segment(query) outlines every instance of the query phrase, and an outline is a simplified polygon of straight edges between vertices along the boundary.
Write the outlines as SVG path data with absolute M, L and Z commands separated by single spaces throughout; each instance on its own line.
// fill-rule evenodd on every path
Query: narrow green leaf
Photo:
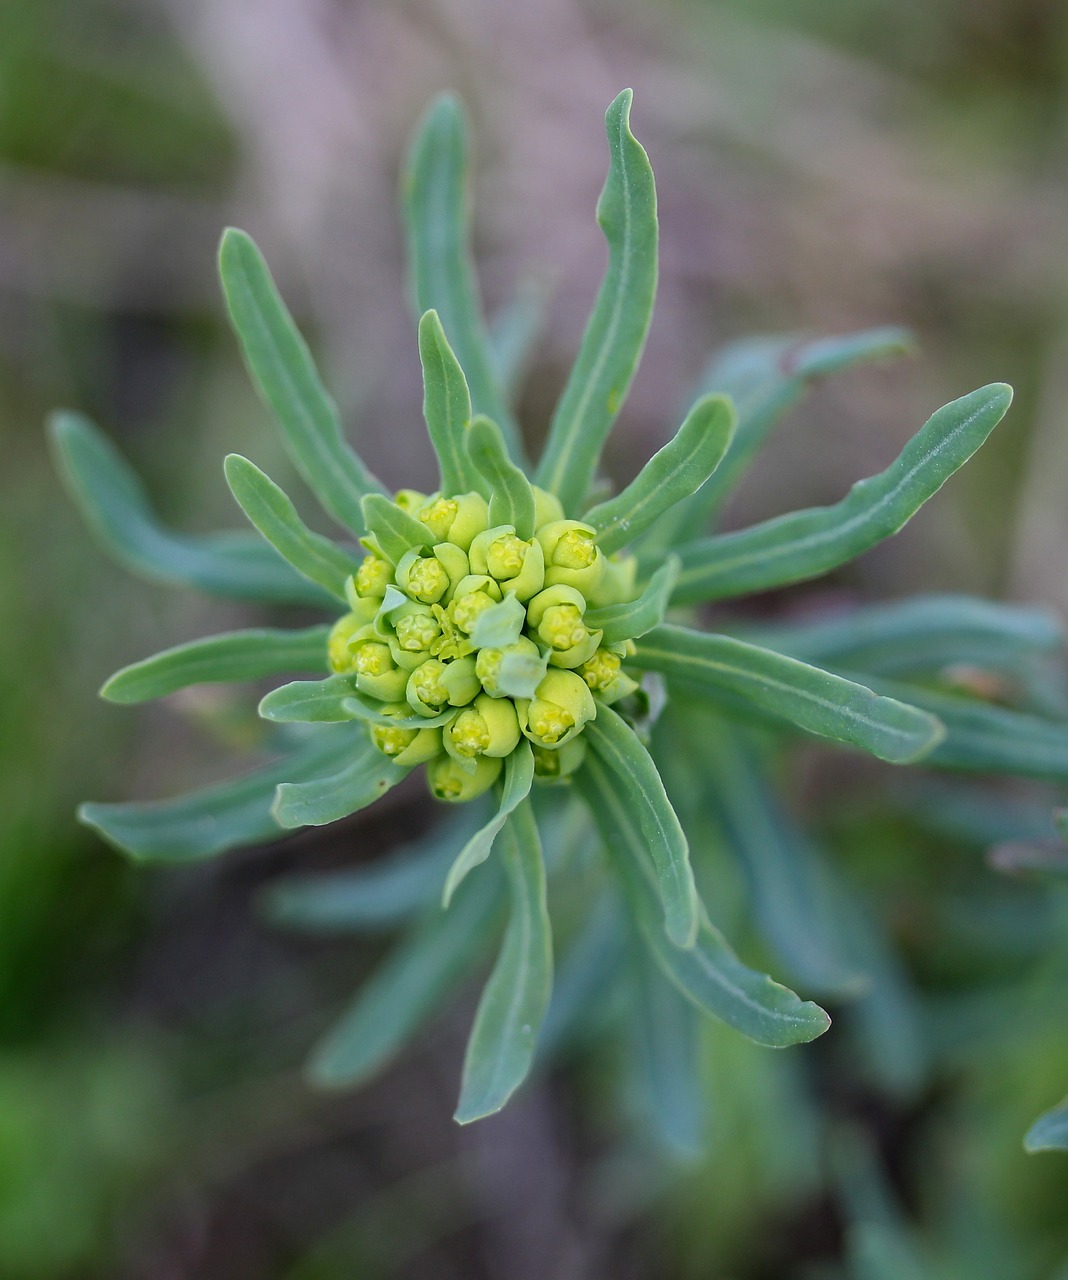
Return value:
M 483 480 L 482 492 L 489 494 L 489 526 L 512 525 L 518 537 L 527 540 L 533 536 L 535 519 L 535 499 L 530 483 L 523 471 L 509 458 L 503 437 L 497 425 L 487 417 L 479 415 L 471 423 L 466 442 L 467 451 L 473 465 Z
M 345 675 L 334 675 L 318 681 L 292 681 L 271 691 L 259 702 L 258 713 L 262 718 L 278 723 L 336 723 L 356 718 L 351 708 L 345 704 L 355 697 L 354 677 Z
M 383 714 L 379 708 L 382 705 L 365 699 L 356 693 L 348 695 L 343 701 L 341 709 L 355 718 L 374 724 L 403 729 L 420 728 L 433 728 L 445 725 L 458 713 L 458 709 L 450 706 L 436 716 L 426 717 L 414 712 L 409 716 L 396 716 Z M 261 704 L 260 713 L 264 712 Z
M 626 797 L 625 813 L 630 841 L 638 843 L 652 861 L 663 911 L 665 932 L 676 947 L 692 947 L 698 926 L 699 904 L 685 835 L 665 791 L 655 765 L 645 748 L 625 721 L 609 707 L 599 704 L 596 718 L 584 728 L 591 750 L 611 776 L 620 796 Z M 610 835 L 601 827 L 602 838 L 607 842 Z
M 809 1041 L 824 1033 L 831 1021 L 818 1005 L 801 1001 L 793 992 L 741 963 L 721 935 L 702 917 L 694 946 L 686 949 L 670 945 L 661 926 L 645 841 L 630 812 L 627 795 L 596 753 L 590 752 L 575 781 L 594 814 L 608 852 L 622 880 L 642 934 L 658 963 L 679 989 L 697 1005 L 755 1041 L 775 1048 Z
M 479 876 L 462 887 L 450 912 L 443 912 L 435 906 L 422 921 L 393 948 L 360 991 L 351 1007 L 313 1052 L 306 1071 L 312 1083 L 322 1088 L 352 1087 L 370 1078 L 400 1051 L 424 1022 L 441 1009 L 450 992 L 486 951 L 503 893 L 499 874 Z
M 890 675 L 901 672 L 934 671 L 952 665 L 963 663 L 1013 670 L 1025 656 L 1054 652 L 1064 645 L 1064 628 L 1054 613 L 1040 608 L 1023 608 L 959 595 L 929 595 L 863 608 L 838 616 L 768 628 L 745 634 L 744 639 L 809 662 L 849 665 L 855 669 Z
M 682 750 L 687 744 L 701 756 L 707 803 L 724 831 L 726 847 L 739 862 L 745 877 L 754 918 L 764 940 L 785 967 L 789 976 L 817 993 L 854 994 L 865 985 L 864 975 L 857 969 L 845 939 L 841 920 L 843 897 L 832 890 L 830 873 L 813 845 L 784 810 L 766 777 L 751 734 L 703 714 L 679 745 Z
M 231 227 L 223 233 L 219 254 L 220 276 L 232 324 L 255 386 L 278 420 L 288 452 L 297 468 L 326 511 L 343 526 L 359 536 L 363 531 L 360 500 L 365 494 L 383 489 L 344 439 L 336 405 L 325 390 L 308 349 L 280 295 L 261 252 L 247 233 Z
M 485 861 L 491 852 L 494 842 L 510 816 L 530 793 L 534 774 L 534 758 L 529 742 L 523 739 L 505 761 L 503 787 L 498 811 L 494 818 L 473 835 L 457 856 L 447 875 L 443 891 L 443 906 L 447 908 L 455 891 L 472 869 Z
M 241 532 L 185 536 L 164 528 L 155 514 L 140 480 L 104 434 L 82 415 L 63 411 L 49 418 L 49 433 L 59 471 L 76 506 L 103 549 L 128 570 L 152 581 L 194 587 L 210 594 L 237 599 L 322 606 L 325 598 L 321 591 L 303 580 L 258 536 Z
M 551 423 L 547 445 L 536 473 L 536 483 L 558 495 L 567 513 L 577 513 L 593 479 L 602 446 L 622 406 L 644 347 L 656 292 L 658 231 L 655 186 L 647 155 L 630 130 L 629 117 L 633 91 L 625 90 L 614 100 L 605 117 L 611 157 L 609 173 L 597 207 L 597 218 L 609 246 L 609 263 L 577 357 Z
M 730 401 L 721 395 L 709 395 L 698 400 L 687 416 L 675 437 L 650 458 L 634 480 L 616 497 L 594 507 L 584 515 L 584 520 L 598 530 L 597 542 L 606 554 L 618 551 L 641 535 L 675 504 L 697 492 L 715 471 L 728 449 L 735 427 L 735 412 Z
M 1024 1148 L 1030 1153 L 1048 1150 L 1068 1151 L 1068 1097 L 1060 1105 L 1046 1112 L 1037 1119 L 1028 1131 L 1024 1139 Z
M 454 1118 L 461 1125 L 499 1112 L 530 1072 L 539 1031 L 551 998 L 553 960 L 551 930 L 546 898 L 546 878 L 537 826 L 530 805 L 524 802 L 514 812 L 503 829 L 501 853 L 511 892 L 511 913 L 500 954 L 481 997 L 465 1055 L 460 1096 Z
M 663 623 L 679 568 L 677 556 L 669 555 L 660 569 L 656 571 L 643 591 L 635 600 L 588 611 L 583 620 L 590 630 L 604 630 L 602 644 L 608 645 L 639 637 Z
M 886 471 L 858 482 L 839 504 L 791 513 L 736 532 L 700 540 L 678 548 L 684 565 L 674 594 L 676 603 L 693 603 L 751 593 L 810 579 L 854 558 L 896 533 L 937 490 L 976 452 L 1008 410 L 1013 390 L 1005 384 L 991 384 L 939 408 Z
M 110 677 L 99 692 L 102 697 L 112 702 L 128 704 L 159 698 L 193 685 L 208 683 L 252 680 L 293 672 L 322 670 L 325 664 L 329 626 L 317 626 L 297 631 L 261 628 L 221 634 L 173 647 L 123 668 Z
M 390 929 L 408 920 L 414 914 L 439 902 L 440 888 L 449 864 L 472 833 L 480 806 L 474 803 L 461 806 L 445 822 L 435 824 L 425 835 L 385 856 L 363 864 L 332 873 L 289 875 L 270 883 L 262 897 L 263 914 L 276 925 L 317 934 L 358 933 L 380 929 Z
M 224 473 L 232 493 L 254 527 L 296 571 L 345 603 L 343 583 L 357 568 L 356 562 L 334 542 L 308 529 L 301 520 L 288 496 L 255 465 L 240 455 L 230 453 L 224 461 Z
M 610 994 L 623 969 L 629 941 L 619 903 L 612 893 L 599 894 L 590 916 L 573 939 L 554 977 L 552 999 L 538 1039 L 537 1058 L 548 1062 L 600 1036 L 600 1023 L 596 1017 L 591 1018 L 591 1010 L 606 1011 L 611 1002 Z M 552 847 L 547 838 L 546 849 Z
M 466 450 L 465 439 L 472 417 L 471 398 L 466 378 L 446 338 L 436 311 L 430 309 L 419 319 L 418 342 L 423 374 L 424 392 L 423 411 L 430 439 L 439 463 L 441 492 L 445 495 L 457 495 L 475 490 L 487 494 Z
M 792 659 L 729 637 L 699 632 L 666 624 L 651 631 L 638 642 L 634 665 L 655 671 L 716 698 L 717 694 L 734 695 L 764 712 L 790 722 L 811 733 L 855 745 L 891 763 L 906 763 L 928 754 L 944 734 L 935 716 L 890 697 L 879 697 L 867 687 Z
M 467 380 L 474 411 L 485 414 L 500 424 L 513 456 L 519 459 L 522 454 L 518 431 L 495 375 L 470 248 L 470 222 L 468 206 L 468 166 L 466 127 L 460 105 L 452 95 L 438 97 L 419 126 L 410 151 L 403 181 L 403 203 L 412 291 L 417 316 L 435 309 Z
M 972 771 L 1008 774 L 1059 781 L 1068 781 L 1068 725 L 1010 709 L 912 685 L 877 678 L 869 680 L 873 688 L 889 698 L 906 697 L 915 706 L 938 718 L 946 728 L 945 737 L 924 760 L 925 765 Z
M 363 510 L 368 529 L 377 541 L 384 555 L 395 564 L 411 549 L 430 548 L 432 540 L 429 530 L 416 519 L 383 495 L 371 494 L 364 500 Z
M 698 1011 L 664 975 L 641 943 L 631 949 L 628 958 L 632 974 L 631 1035 L 640 1089 L 639 1102 L 646 1121 L 661 1145 L 678 1158 L 689 1161 L 701 1153 L 704 1122 L 704 1087 L 701 1072 Z
M 399 766 L 379 751 L 361 729 L 354 729 L 354 742 L 335 763 L 348 762 L 345 767 L 336 773 L 299 782 L 285 781 L 278 786 L 272 810 L 273 816 L 281 827 L 322 826 L 341 819 L 373 804 L 407 776 L 410 770 Z
M 343 731 L 321 729 L 288 756 L 242 778 L 204 788 L 170 800 L 121 804 L 84 803 L 78 810 L 79 819 L 97 831 L 106 841 L 139 861 L 183 862 L 206 858 L 234 847 L 273 839 L 283 834 L 270 811 L 278 783 L 313 777 L 337 760 L 347 740 Z
M 898 328 L 881 328 L 849 335 L 807 338 L 796 335 L 750 338 L 731 344 L 713 358 L 699 383 L 699 393 L 719 393 L 730 398 L 736 407 L 738 424 L 726 456 L 716 472 L 694 497 L 675 508 L 656 530 L 655 539 L 659 546 L 674 546 L 699 535 L 736 487 L 773 427 L 800 398 L 813 380 L 867 361 L 885 359 L 910 352 L 915 347 L 909 332 Z

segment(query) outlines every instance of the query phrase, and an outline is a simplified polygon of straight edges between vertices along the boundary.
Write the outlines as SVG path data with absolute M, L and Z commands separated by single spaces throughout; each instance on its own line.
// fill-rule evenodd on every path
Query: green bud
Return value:
M 630 554 L 617 559 L 611 556 L 605 559 L 604 574 L 596 589 L 584 593 L 591 608 L 600 608 L 615 604 L 629 602 L 639 594 L 636 587 L 637 569 L 637 559 Z
M 379 750 L 403 767 L 413 767 L 432 759 L 442 751 L 442 728 L 413 729 L 375 724 L 371 726 L 371 740 Z
M 606 559 L 595 543 L 596 530 L 591 526 L 575 520 L 558 520 L 538 529 L 536 537 L 543 550 L 545 565 L 545 587 L 563 584 L 571 586 L 588 595 L 595 593 L 605 574 Z
M 537 631 L 538 638 L 549 647 L 549 663 L 555 667 L 574 668 L 586 662 L 597 649 L 603 635 L 602 631 L 591 632 L 582 621 L 582 612 L 574 603 L 566 602 L 548 606 L 543 612 Z
M 475 664 L 476 674 L 485 693 L 494 699 L 521 696 L 524 690 L 523 685 L 504 687 L 501 682 L 510 662 L 513 668 L 518 668 L 521 674 L 525 673 L 530 697 L 544 676 L 545 662 L 537 645 L 529 637 L 521 636 L 516 642 L 503 648 L 483 648 L 477 654 Z M 513 692 L 517 687 L 521 692 Z
M 579 735 L 558 749 L 550 750 L 540 746 L 533 746 L 534 774 L 536 780 L 544 784 L 551 784 L 564 781 L 580 767 L 585 757 L 588 745 L 585 737 Z
M 464 706 L 473 700 L 481 690 L 481 685 L 476 672 L 476 660 L 474 656 L 466 656 L 447 664 L 442 680 L 447 693 L 447 700 L 451 706 Z
M 447 754 L 441 754 L 431 761 L 427 769 L 428 784 L 433 795 L 438 799 L 449 802 L 461 802 L 476 798 L 490 788 L 500 775 L 503 765 L 500 758 L 484 756 L 477 758 L 474 770 L 470 771 Z
M 399 489 L 394 496 L 393 502 L 407 513 L 412 515 L 428 501 L 428 495 L 413 489 Z
M 528 542 L 517 537 L 513 526 L 503 525 L 486 530 L 473 540 L 470 550 L 471 573 L 488 575 L 499 584 L 504 592 L 514 592 L 520 601 L 525 602 L 542 589 L 544 582 L 544 557 L 540 544 L 534 539 Z
M 335 623 L 329 635 L 327 645 L 327 659 L 330 670 L 337 674 L 355 674 L 353 654 L 350 649 L 350 642 L 367 626 L 367 621 L 354 612 L 343 616 Z
M 425 661 L 412 671 L 406 682 L 404 695 L 411 708 L 419 714 L 430 717 L 437 715 L 449 700 L 448 691 L 443 681 L 446 670 L 446 664 L 434 658 Z
M 435 542 L 450 542 L 466 552 L 469 548 L 474 537 L 488 527 L 488 504 L 480 494 L 472 492 L 454 497 L 444 497 L 435 494 L 417 511 L 417 517 L 430 531 Z
M 592 692 L 602 701 L 610 705 L 631 693 L 638 688 L 638 683 L 622 672 L 622 658 L 619 652 L 607 648 L 599 648 L 590 658 L 578 667 L 578 672 L 583 678 Z
M 357 612 L 360 601 L 375 601 L 383 599 L 387 586 L 393 581 L 393 567 L 389 561 L 374 554 L 369 554 L 363 558 L 355 574 L 350 576 L 345 582 L 345 594 L 351 608 Z
M 350 640 L 349 645 L 352 656 L 352 670 L 356 676 L 357 691 L 385 702 L 395 702 L 403 698 L 408 676 L 407 672 L 397 666 L 388 644 L 374 632 L 373 626 L 366 626 Z
M 554 495 L 537 486 L 532 486 L 535 502 L 535 530 L 540 530 L 542 526 L 564 519 L 564 513 L 562 505 Z
M 478 618 L 485 610 L 494 606 L 500 600 L 500 588 L 487 577 L 483 585 L 460 594 L 459 587 L 449 607 L 450 616 L 454 625 L 467 634 L 472 631 Z M 473 580 L 469 576 L 464 582 Z
M 516 707 L 522 731 L 534 745 L 557 750 L 577 735 L 588 722 L 596 717 L 596 705 L 588 687 L 583 679 L 572 671 L 553 668 L 549 670 L 537 688 L 534 699 L 516 699 Z
M 443 635 L 440 616 L 441 612 L 440 606 L 429 606 L 412 601 L 408 601 L 392 613 L 390 619 L 394 633 L 389 641 L 394 659 L 399 666 L 411 671 L 428 658 L 437 656 L 442 644 Z
M 518 744 L 520 733 L 516 711 L 510 700 L 495 700 L 481 693 L 471 705 L 463 708 L 446 728 L 443 735 L 445 748 L 454 758 L 472 760 L 483 755 L 502 758 L 510 754 Z
M 407 552 L 397 564 L 395 576 L 398 587 L 413 599 L 425 604 L 448 603 L 455 587 L 468 573 L 467 555 L 459 548 L 449 543 L 435 545 L 430 556 L 423 556 L 417 548 Z

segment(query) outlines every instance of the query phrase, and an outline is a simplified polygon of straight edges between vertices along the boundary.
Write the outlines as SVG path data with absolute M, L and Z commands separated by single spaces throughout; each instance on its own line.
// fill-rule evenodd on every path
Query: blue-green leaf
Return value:
M 262 897 L 264 914 L 276 925 L 317 934 L 355 933 L 395 927 L 431 904 L 437 905 L 446 869 L 471 833 L 481 806 L 473 802 L 462 806 L 443 823 L 438 823 L 423 836 L 393 852 L 357 866 L 330 873 L 290 875 L 270 883 Z
M 452 95 L 443 95 L 436 100 L 422 121 L 409 154 L 403 182 L 403 200 L 412 292 L 417 316 L 435 309 L 468 382 L 474 411 L 485 414 L 500 425 L 514 457 L 522 457 L 518 432 L 494 372 L 470 249 L 466 127 L 460 105 Z
M 651 859 L 663 910 L 665 931 L 675 946 L 685 948 L 692 946 L 698 927 L 699 904 L 685 835 L 668 798 L 656 766 L 632 729 L 609 706 L 598 705 L 597 717 L 584 728 L 591 750 L 614 781 L 619 796 L 626 799 L 619 819 L 626 819 L 628 840 L 643 850 L 643 857 Z M 603 839 L 608 842 L 609 834 L 601 823 L 605 815 L 604 809 L 594 809 Z
M 365 499 L 363 505 L 364 516 L 369 530 L 376 540 L 384 555 L 395 564 L 410 550 L 430 547 L 434 540 L 426 526 L 383 495 L 372 494 Z
M 604 893 L 599 895 L 589 918 L 571 942 L 554 977 L 552 998 L 538 1041 L 538 1058 L 549 1061 L 580 1043 L 585 1043 L 599 1034 L 599 1020 L 590 1016 L 591 1009 L 606 1011 L 612 989 L 622 970 L 629 939 L 616 895 Z
M 293 681 L 274 689 L 261 700 L 258 710 L 260 716 L 275 723 L 333 723 L 352 720 L 357 717 L 347 704 L 355 695 L 354 677 L 344 675 L 334 675 L 318 681 Z
M 505 761 L 503 787 L 498 812 L 494 818 L 473 835 L 457 856 L 446 878 L 443 893 L 443 906 L 448 907 L 453 894 L 471 870 L 487 860 L 496 839 L 509 817 L 529 794 L 533 782 L 534 770 L 533 753 L 529 743 L 524 738 Z
M 128 704 L 159 698 L 195 684 L 251 680 L 293 672 L 322 670 L 325 664 L 329 626 L 317 626 L 297 631 L 261 628 L 221 634 L 173 647 L 123 668 L 110 677 L 100 691 L 102 697 L 113 702 Z
M 467 451 L 473 465 L 482 480 L 481 491 L 489 494 L 489 526 L 512 525 L 520 539 L 528 540 L 533 536 L 535 519 L 535 499 L 530 483 L 523 471 L 509 458 L 503 437 L 497 425 L 485 416 L 479 415 L 471 423 L 466 442 Z
M 698 392 L 723 394 L 731 399 L 737 411 L 738 425 L 725 459 L 697 495 L 671 512 L 656 531 L 657 544 L 671 547 L 699 535 L 737 485 L 773 427 L 804 392 L 810 381 L 866 361 L 884 359 L 910 352 L 914 344 L 907 331 L 897 328 L 881 328 L 852 334 L 811 339 L 795 335 L 749 338 L 731 344 L 714 357 L 699 383 Z
M 281 827 L 322 826 L 348 816 L 374 803 L 405 778 L 411 769 L 400 767 L 379 751 L 361 729 L 354 729 L 352 741 L 333 763 L 344 763 L 345 767 L 338 772 L 300 782 L 287 781 L 279 784 L 271 813 Z
M 1068 1151 L 1068 1097 L 1060 1105 L 1046 1112 L 1037 1119 L 1028 1131 L 1024 1139 L 1025 1150 L 1032 1153 L 1047 1150 Z
M 663 623 L 679 568 L 677 556 L 669 555 L 662 566 L 655 572 L 647 585 L 635 600 L 588 611 L 583 620 L 589 630 L 603 630 L 602 644 L 607 645 L 638 638 Z
M 413 712 L 410 716 L 397 716 L 384 714 L 380 709 L 381 704 L 361 697 L 359 693 L 347 695 L 342 703 L 341 709 L 352 717 L 373 724 L 402 729 L 436 728 L 445 725 L 458 713 L 458 709 L 450 706 L 436 716 L 428 717 Z M 268 718 L 278 718 L 272 706 L 272 715 Z M 260 713 L 263 714 L 264 704 L 261 702 Z
M 517 598 L 514 592 L 509 592 L 503 600 L 483 610 L 476 619 L 470 634 L 472 644 L 477 648 L 489 648 L 502 649 L 516 642 L 521 634 L 526 618 L 526 608 Z
M 342 583 L 358 568 L 353 558 L 334 542 L 310 530 L 301 520 L 288 496 L 255 465 L 240 455 L 230 454 L 224 461 L 224 473 L 233 495 L 254 527 L 298 573 L 320 586 L 342 601 L 346 600 Z
M 975 453 L 1007 411 L 1013 394 L 1008 385 L 996 383 L 975 391 L 937 410 L 886 471 L 858 482 L 839 504 L 791 513 L 736 532 L 700 540 L 678 548 L 684 565 L 674 594 L 677 603 L 692 603 L 747 594 L 809 579 L 853 559 L 896 532 Z
M 811 733 L 856 745 L 892 763 L 906 763 L 928 754 L 944 734 L 936 717 L 894 698 L 880 697 L 863 685 L 732 638 L 664 624 L 639 640 L 634 665 L 655 671 L 714 697 L 720 693 L 751 703 L 760 711 L 782 718 Z
M 793 992 L 743 964 L 714 927 L 702 915 L 695 944 L 687 949 L 669 944 L 660 922 L 656 893 L 644 838 L 628 808 L 629 797 L 595 752 L 590 752 L 575 781 L 594 814 L 606 848 L 620 876 L 644 939 L 667 976 L 697 1005 L 759 1043 L 775 1047 L 807 1042 L 822 1034 L 831 1022 L 825 1012 L 812 1002 L 802 1002 Z
M 470 392 L 462 369 L 446 338 L 437 311 L 429 310 L 419 319 L 418 342 L 423 374 L 424 392 L 423 410 L 429 436 L 439 463 L 441 492 L 446 496 L 462 494 L 474 490 L 487 494 L 465 446 L 472 415 Z
M 606 554 L 618 551 L 641 535 L 675 504 L 696 493 L 714 472 L 728 449 L 735 427 L 735 412 L 730 401 L 718 394 L 702 397 L 691 409 L 675 437 L 650 458 L 638 475 L 618 496 L 595 506 L 583 518 L 598 531 L 597 542 Z
M 513 813 L 502 831 L 501 856 L 511 888 L 511 915 L 498 959 L 483 992 L 465 1054 L 460 1096 L 454 1118 L 460 1125 L 497 1113 L 529 1074 L 539 1031 L 551 996 L 553 960 L 551 930 L 546 899 L 546 878 L 537 826 L 529 803 L 522 803 Z
M 552 420 L 547 444 L 536 474 L 536 483 L 558 495 L 567 513 L 577 513 L 594 477 L 602 446 L 622 406 L 644 347 L 656 292 L 658 230 L 655 185 L 647 155 L 630 130 L 629 120 L 632 92 L 628 88 L 614 100 L 605 117 L 611 157 L 609 173 L 597 206 L 597 217 L 609 247 L 609 263 L 576 360 Z
M 321 730 L 286 757 L 244 777 L 198 790 L 170 800 L 121 804 L 86 803 L 79 808 L 78 817 L 118 849 L 141 861 L 181 862 L 205 858 L 234 847 L 274 839 L 283 834 L 270 811 L 278 783 L 313 777 L 337 760 L 345 742 L 344 731 Z
M 210 594 L 237 599 L 322 606 L 326 596 L 295 573 L 260 537 L 240 532 L 205 535 L 181 535 L 165 528 L 154 513 L 141 482 L 105 435 L 81 415 L 63 411 L 50 417 L 49 429 L 59 471 L 76 506 L 103 548 L 128 570 L 153 581 L 196 588 Z
M 230 317 L 250 373 L 261 396 L 275 413 L 288 451 L 297 468 L 326 511 L 343 526 L 359 536 L 363 531 L 360 502 L 363 495 L 383 488 L 345 441 L 336 405 L 325 390 L 308 349 L 280 295 L 261 252 L 249 236 L 236 228 L 228 228 L 222 237 L 219 256 L 220 275 Z
M 427 1019 L 440 1010 L 446 997 L 487 948 L 502 897 L 502 879 L 497 873 L 477 877 L 461 888 L 449 913 L 434 907 L 423 920 L 393 948 L 360 991 L 351 1007 L 316 1048 L 308 1065 L 308 1077 L 316 1086 L 332 1088 L 352 1087 L 368 1079 L 398 1053 Z

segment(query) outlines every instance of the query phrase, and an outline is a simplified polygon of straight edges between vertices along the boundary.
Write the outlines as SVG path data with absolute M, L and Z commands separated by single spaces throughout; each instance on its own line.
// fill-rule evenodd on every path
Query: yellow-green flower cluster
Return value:
M 329 637 L 328 662 L 333 673 L 352 678 L 357 695 L 379 715 L 370 732 L 376 746 L 403 767 L 426 763 L 430 788 L 438 798 L 450 801 L 470 800 L 494 784 L 507 758 L 525 737 L 534 749 L 535 776 L 546 783 L 566 778 L 581 764 L 585 750 L 581 730 L 596 717 L 598 702 L 613 703 L 638 687 L 622 670 L 629 642 L 603 643 L 603 631 L 589 625 L 588 612 L 634 597 L 634 562 L 609 560 L 596 544 L 594 527 L 565 517 L 557 499 L 535 487 L 535 533 L 523 540 L 512 525 L 491 525 L 489 504 L 475 491 L 450 498 L 401 489 L 392 501 L 425 530 L 425 541 L 392 558 L 372 535 L 363 540 L 368 553 L 345 587 L 351 610 L 336 622 Z

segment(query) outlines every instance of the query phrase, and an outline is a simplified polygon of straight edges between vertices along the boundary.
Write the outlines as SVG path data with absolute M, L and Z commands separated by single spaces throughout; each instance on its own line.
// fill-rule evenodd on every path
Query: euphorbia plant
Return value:
M 597 212 L 610 252 L 607 272 L 537 465 L 529 468 L 482 315 L 468 249 L 465 133 L 458 105 L 446 97 L 429 112 L 412 149 L 404 192 L 428 430 L 441 477 L 433 494 L 385 487 L 346 444 L 336 410 L 252 240 L 233 229 L 221 241 L 222 286 L 245 360 L 299 471 L 346 538 L 340 545 L 307 529 L 284 492 L 249 460 L 232 454 L 224 466 L 230 489 L 258 533 L 186 538 L 161 528 L 136 480 L 89 422 L 67 413 L 52 424 L 62 469 L 90 524 L 122 561 L 151 577 L 241 599 L 322 606 L 327 620 L 305 630 L 247 629 L 184 645 L 120 670 L 102 689 L 110 701 L 137 703 L 198 683 L 305 674 L 262 699 L 274 761 L 237 781 L 167 802 L 84 805 L 81 818 L 134 858 L 184 861 L 344 817 L 370 805 L 413 770 L 423 769 L 432 795 L 458 809 L 427 846 L 374 867 L 282 888 L 274 909 L 289 922 L 328 928 L 405 922 L 405 935 L 313 1058 L 313 1075 L 326 1084 L 356 1083 L 388 1059 L 494 942 L 505 903 L 508 923 L 468 1041 L 457 1119 L 464 1123 L 498 1111 L 529 1072 L 551 997 L 553 953 L 544 869 L 570 883 L 567 993 L 551 1036 L 618 980 L 652 1036 L 668 1034 L 679 990 L 682 1019 L 701 1009 L 769 1047 L 810 1041 L 829 1026 L 825 1011 L 742 962 L 708 918 L 694 881 L 712 814 L 746 863 L 777 815 L 767 764 L 793 730 L 858 747 L 884 760 L 1059 777 L 1041 744 L 1064 730 L 1035 716 L 931 687 L 946 660 L 1010 667 L 1051 643 L 1047 618 L 952 596 L 874 608 L 842 619 L 746 635 L 700 626 L 694 607 L 813 578 L 850 560 L 899 529 L 981 445 L 1010 405 L 1011 389 L 994 383 L 940 408 L 885 471 L 857 484 L 842 501 L 722 535 L 705 531 L 775 420 L 814 376 L 903 347 L 895 329 L 825 340 L 762 340 L 740 344 L 718 358 L 678 432 L 618 495 L 597 497 L 601 448 L 623 404 L 646 337 L 657 280 L 657 207 L 649 160 L 629 129 L 629 90 L 607 110 L 610 169 Z M 773 950 L 812 987 L 833 993 L 849 989 L 857 964 L 807 910 L 820 892 L 806 853 L 788 872 L 797 884 L 775 883 L 789 856 L 781 823 L 754 868 L 754 908 Z M 585 857 L 587 823 L 598 836 L 599 857 Z

